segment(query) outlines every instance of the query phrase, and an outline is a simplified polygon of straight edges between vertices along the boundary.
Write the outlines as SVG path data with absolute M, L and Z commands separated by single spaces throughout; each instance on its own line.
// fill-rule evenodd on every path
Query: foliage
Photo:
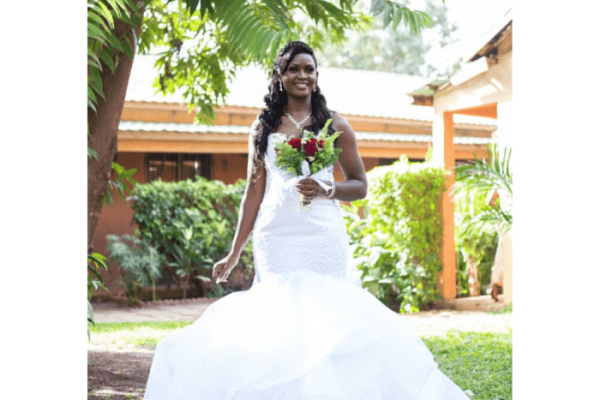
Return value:
M 303 40 L 317 51 L 322 49 L 326 40 L 335 45 L 346 42 L 347 30 L 364 30 L 372 25 L 373 18 L 357 10 L 353 0 L 340 0 L 335 3 L 321 0 L 262 0 L 247 2 L 243 0 L 181 1 L 155 0 L 148 5 L 140 36 L 140 53 L 145 54 L 158 51 L 158 57 L 155 66 L 160 72 L 154 83 L 154 87 L 164 94 L 171 94 L 181 89 L 190 109 L 198 108 L 196 118 L 199 122 L 210 123 L 215 117 L 213 106 L 219 106 L 228 94 L 227 81 L 234 77 L 237 68 L 253 61 L 267 70 L 272 69 L 272 63 L 283 44 L 293 40 Z M 395 21 L 401 18 L 415 33 L 428 26 L 429 18 L 425 13 L 411 10 L 386 0 L 372 11 L 387 17 L 391 15 Z
M 118 52 L 126 54 L 129 58 L 133 58 L 133 50 L 131 44 L 131 38 L 135 38 L 134 27 L 139 24 L 142 16 L 138 9 L 145 2 L 130 0 L 88 0 L 88 88 L 88 107 L 95 111 L 98 103 L 98 98 L 105 99 L 102 84 L 102 73 L 104 68 L 109 68 L 113 74 L 119 62 Z M 131 31 L 119 36 L 113 34 L 116 19 L 126 22 L 132 27 Z M 145 0 L 147 4 L 150 0 Z
M 477 187 L 459 185 L 454 193 L 455 218 L 455 245 L 458 256 L 459 294 L 468 293 L 468 285 L 466 267 L 466 261 L 470 259 L 473 264 L 478 266 L 479 274 L 479 282 L 489 284 L 491 277 L 491 269 L 493 265 L 498 239 L 497 229 L 490 225 L 485 225 L 476 230 L 472 229 L 473 224 L 477 222 L 482 214 L 490 207 L 486 192 L 481 190 Z M 485 288 L 482 284 L 480 294 L 485 294 Z
M 224 289 L 220 284 L 216 284 L 214 293 L 211 293 L 207 295 L 207 297 L 212 298 L 220 298 L 232 292 L 232 290 L 230 289 Z
M 454 186 L 454 194 L 464 191 L 479 191 L 484 194 L 486 199 L 491 200 L 496 191 L 499 195 L 499 202 L 484 208 L 478 214 L 473 216 L 466 224 L 466 233 L 476 235 L 488 229 L 500 229 L 504 231 L 510 230 L 512 223 L 512 175 L 510 168 L 511 149 L 504 149 L 502 156 L 498 156 L 496 145 L 488 145 L 488 159 L 479 159 L 475 156 L 474 164 L 467 164 L 456 167 L 456 182 Z
M 119 62 L 119 53 L 125 54 L 132 59 L 134 50 L 131 45 L 131 39 L 137 40 L 134 29 L 141 21 L 142 16 L 139 10 L 144 2 L 140 0 L 134 4 L 134 0 L 88 0 L 88 103 L 88 107 L 95 112 L 99 99 L 105 100 L 102 81 L 102 75 L 108 70 L 114 74 Z M 130 192 L 126 182 L 132 184 L 136 181 L 130 178 L 137 171 L 134 169 L 126 170 L 117 163 L 113 161 L 112 168 L 116 175 L 113 179 L 109 179 L 107 191 L 102 198 L 102 205 L 113 205 L 113 188 L 117 191 L 120 197 L 124 198 L 124 191 Z M 116 20 L 124 21 L 131 26 L 131 30 L 121 35 L 115 35 L 114 30 Z M 88 158 L 98 159 L 98 153 L 93 149 L 88 147 Z
M 411 163 L 404 154 L 401 159 L 390 166 L 378 167 L 368 172 L 370 188 L 368 198 L 353 202 L 350 207 L 344 206 L 346 220 L 354 256 L 358 262 L 358 268 L 362 273 L 363 286 L 390 307 L 399 302 L 400 312 L 416 312 L 432 303 L 439 295 L 438 277 L 442 267 L 440 256 L 443 232 L 440 209 L 441 205 L 441 195 L 444 188 L 444 171 L 427 163 Z M 364 214 L 364 219 L 359 218 L 358 212 L 362 206 Z
M 213 107 L 223 104 L 229 91 L 226 83 L 234 77 L 237 68 L 255 62 L 267 69 L 283 44 L 305 36 L 305 27 L 296 21 L 295 14 L 302 12 L 316 24 L 320 22 L 319 34 L 312 40 L 308 39 L 308 44 L 317 45 L 326 28 L 339 41 L 344 39 L 344 30 L 357 28 L 368 22 L 362 14 L 352 13 L 348 0 L 344 0 L 344 9 L 324 1 L 304 0 L 297 2 L 282 0 L 267 0 L 248 2 L 243 0 L 177 1 L 155 0 L 148 6 L 140 35 L 140 53 L 147 54 L 158 52 L 155 67 L 161 72 L 152 85 L 159 91 L 166 95 L 181 89 L 190 110 L 197 109 L 196 121 L 210 124 L 216 115 Z
M 119 62 L 119 53 L 126 54 L 129 58 L 133 58 L 133 49 L 131 43 L 132 37 L 136 43 L 137 40 L 134 29 L 140 22 L 143 17 L 139 10 L 145 1 L 124 0 L 88 0 L 88 54 L 88 83 L 87 87 L 88 95 L 88 107 L 95 112 L 100 99 L 105 100 L 102 78 L 107 69 L 114 74 Z M 102 205 L 113 205 L 113 189 L 117 190 L 122 199 L 124 195 L 123 190 L 130 191 L 125 182 L 135 183 L 130 177 L 135 173 L 136 169 L 126 170 L 117 163 L 113 161 L 112 168 L 116 175 L 115 179 L 109 179 L 109 186 L 102 199 Z M 131 26 L 131 30 L 121 35 L 116 35 L 114 29 L 116 19 L 125 22 Z M 93 149 L 88 147 L 88 158 L 98 159 L 98 153 Z M 145 0 L 147 4 L 149 0 Z
M 134 219 L 139 227 L 140 239 L 157 250 L 164 258 L 166 263 L 163 267 L 168 275 L 178 283 L 184 278 L 196 285 L 201 292 L 205 289 L 203 282 L 210 282 L 213 264 L 229 252 L 237 223 L 237 217 L 246 182 L 240 179 L 236 184 L 227 185 L 219 181 L 211 181 L 199 176 L 196 181 L 190 180 L 168 183 L 159 180 L 144 184 L 137 184 L 133 195 L 127 199 L 133 201 Z M 240 265 L 248 269 L 253 269 L 252 247 L 249 241 L 240 258 Z
M 127 170 L 119 164 L 113 161 L 112 168 L 115 174 L 114 178 L 108 180 L 109 188 L 102 198 L 102 205 L 110 205 L 114 204 L 113 190 L 116 190 L 120 198 L 124 199 L 126 193 L 131 195 L 131 190 L 127 183 L 134 185 L 137 181 L 131 177 L 138 171 L 134 168 Z
M 88 268 L 88 296 L 87 305 L 88 337 L 90 333 L 89 330 L 90 325 L 95 325 L 93 310 L 90 301 L 95 290 L 99 288 L 108 291 L 108 289 L 104 286 L 103 279 L 100 273 L 101 269 L 109 270 L 105 262 L 106 257 L 99 253 L 95 252 L 91 254 L 88 254 L 87 258 Z
M 417 35 L 406 29 L 392 29 L 391 23 L 387 29 L 383 19 L 379 18 L 374 21 L 372 28 L 363 30 L 349 36 L 348 43 L 337 45 L 327 43 L 322 54 L 323 65 L 331 67 L 392 72 L 420 76 L 443 75 L 450 74 L 452 70 L 439 70 L 437 65 L 429 63 L 428 52 L 437 51 L 456 41 L 454 33 L 459 28 L 448 21 L 446 8 L 440 0 L 426 0 L 425 5 L 425 11 L 431 22 L 431 28 L 426 35 Z M 361 0 L 356 6 L 357 9 L 368 9 Z M 401 2 L 405 6 L 411 7 L 411 2 L 406 0 Z M 372 7 L 383 2 L 370 2 Z
M 420 27 L 424 26 L 431 27 L 433 22 L 431 18 L 427 13 L 420 11 L 411 11 L 405 6 L 389 0 L 372 0 L 370 10 L 373 15 L 377 15 L 381 14 L 383 18 L 383 30 L 392 22 L 394 31 L 403 19 L 406 26 L 410 27 L 415 35 L 419 33 Z
M 507 400 L 512 399 L 512 333 L 449 332 L 446 336 L 422 338 L 423 340 L 433 354 L 440 369 L 464 391 L 468 390 L 473 393 L 472 400 L 483 400 L 498 399 Z
M 88 0 L 88 25 L 88 53 L 88 83 L 87 87 L 88 97 L 88 108 L 96 112 L 96 106 L 100 100 L 105 100 L 102 77 L 108 71 L 114 73 L 119 63 L 119 54 L 124 54 L 133 59 L 132 39 L 135 44 L 137 40 L 134 28 L 141 23 L 143 17 L 139 9 L 150 1 L 118 0 Z M 108 188 L 102 199 L 102 205 L 113 205 L 113 189 L 117 191 L 120 197 L 124 198 L 124 191 L 129 192 L 128 181 L 131 185 L 136 182 L 130 177 L 137 171 L 134 169 L 126 170 L 114 161 L 111 166 L 116 176 L 108 181 Z M 132 29 L 120 35 L 115 34 L 114 29 L 116 20 L 122 21 L 128 24 Z M 98 153 L 93 149 L 88 147 L 88 158 L 98 159 Z
M 310 164 L 310 172 L 313 174 L 327 167 L 333 166 L 337 161 L 342 150 L 341 148 L 336 148 L 334 145 L 335 140 L 341 135 L 342 131 L 337 131 L 330 135 L 327 134 L 328 128 L 332 121 L 332 119 L 328 119 L 320 132 L 316 135 L 312 132 L 306 131 L 305 137 L 309 140 L 314 139 L 318 140 L 319 145 L 318 150 L 314 155 L 314 159 Z
M 114 235 L 108 235 L 108 251 L 110 255 L 110 260 L 117 262 L 122 271 L 122 277 L 121 281 L 124 285 L 126 289 L 126 293 L 130 306 L 139 302 L 139 286 L 147 286 L 151 285 L 153 288 L 153 300 L 156 300 L 155 287 L 155 280 L 161 276 L 160 268 L 162 263 L 162 258 L 156 249 L 141 239 L 137 236 L 124 235 L 120 238 Z

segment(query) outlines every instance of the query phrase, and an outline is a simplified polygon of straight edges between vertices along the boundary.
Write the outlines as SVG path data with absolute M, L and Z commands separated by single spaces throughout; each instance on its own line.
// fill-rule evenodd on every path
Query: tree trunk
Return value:
M 469 291 L 471 297 L 476 297 L 480 296 L 480 283 L 478 277 L 478 261 L 470 257 L 466 259 L 468 279 Z
M 117 137 L 118 127 L 124 104 L 126 92 L 133 62 L 126 54 L 118 52 L 119 61 L 114 75 L 109 68 L 103 65 L 102 75 L 102 83 L 105 99 L 98 98 L 97 113 L 88 107 L 88 121 L 89 127 L 88 146 L 98 153 L 98 159 L 88 158 L 88 253 L 92 252 L 94 236 L 102 207 L 102 195 L 107 192 L 109 179 L 112 173 L 112 163 L 115 159 L 117 152 Z M 133 44 L 133 53 L 135 56 L 136 49 L 131 32 L 132 27 L 125 22 L 115 19 L 114 34 L 118 37 L 126 34 Z M 144 18 L 140 18 L 140 24 L 134 29 L 138 38 Z M 143 16 L 144 9 L 139 10 Z
M 190 286 L 191 273 L 187 275 L 184 287 L 183 288 L 183 299 L 186 299 L 187 297 L 187 290 Z

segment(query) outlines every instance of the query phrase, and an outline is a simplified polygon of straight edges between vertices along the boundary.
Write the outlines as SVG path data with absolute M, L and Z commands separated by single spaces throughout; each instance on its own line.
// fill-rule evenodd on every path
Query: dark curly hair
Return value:
M 312 48 L 305 43 L 300 41 L 294 41 L 285 45 L 279 52 L 275 61 L 268 88 L 270 92 L 263 97 L 266 105 L 261 112 L 258 117 L 261 127 L 256 136 L 254 141 L 255 147 L 252 176 L 252 182 L 256 181 L 256 174 L 258 167 L 264 165 L 264 159 L 268 143 L 268 137 L 271 133 L 275 132 L 281 123 L 284 107 L 288 104 L 287 91 L 279 89 L 276 71 L 281 75 L 285 73 L 290 63 L 297 54 L 310 54 L 314 60 L 316 70 L 317 64 L 316 57 Z M 314 92 L 311 93 L 311 125 L 305 127 L 305 129 L 315 132 L 322 129 L 328 119 L 331 118 L 332 113 L 327 106 L 326 100 L 317 84 Z M 328 135 L 334 134 L 334 130 L 330 123 L 328 130 Z

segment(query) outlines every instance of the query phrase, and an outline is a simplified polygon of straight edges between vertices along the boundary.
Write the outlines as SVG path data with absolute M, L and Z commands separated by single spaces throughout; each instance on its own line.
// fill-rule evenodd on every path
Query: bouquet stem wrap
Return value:
M 326 168 L 320 170 L 311 176 L 310 171 L 310 167 L 308 161 L 304 160 L 301 165 L 302 171 L 302 175 L 298 176 L 297 181 L 304 179 L 309 176 L 318 183 L 321 187 L 327 191 L 332 187 L 323 181 L 329 179 L 328 169 Z M 311 203 L 305 201 L 301 201 L 301 205 L 305 206 Z

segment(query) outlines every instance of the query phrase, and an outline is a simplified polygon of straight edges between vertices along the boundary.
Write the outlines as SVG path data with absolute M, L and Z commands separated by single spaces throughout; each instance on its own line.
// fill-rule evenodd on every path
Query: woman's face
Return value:
M 281 78 L 284 88 L 289 95 L 297 97 L 305 97 L 309 95 L 317 85 L 318 75 L 313 57 L 309 54 L 301 53 L 294 56 Z

